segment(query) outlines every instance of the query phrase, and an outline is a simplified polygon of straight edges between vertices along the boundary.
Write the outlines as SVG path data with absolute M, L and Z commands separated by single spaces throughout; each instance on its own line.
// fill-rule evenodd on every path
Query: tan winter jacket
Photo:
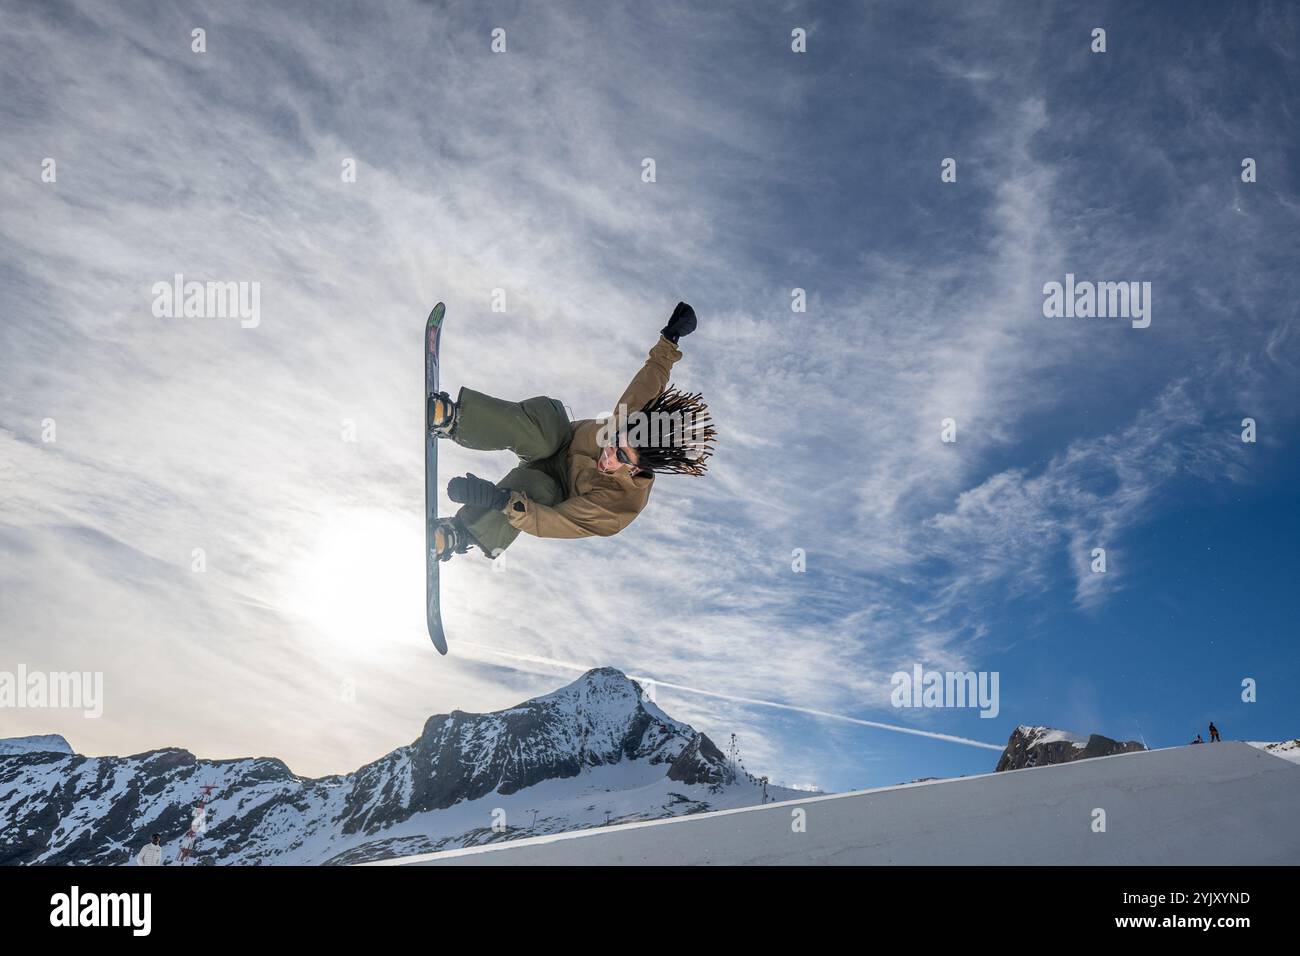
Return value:
M 504 509 L 510 524 L 521 531 L 540 537 L 561 538 L 614 535 L 630 524 L 646 505 L 655 475 L 629 476 L 625 469 L 613 474 L 600 473 L 596 463 L 601 450 L 596 438 L 606 419 L 574 421 L 572 438 L 565 452 L 570 497 L 553 507 L 534 502 L 521 492 L 514 492 Z M 672 366 L 683 357 L 677 346 L 661 335 L 644 365 L 625 390 L 614 407 L 614 415 L 623 404 L 629 414 L 638 411 L 667 388 Z M 516 502 L 523 502 L 523 512 L 515 509 Z

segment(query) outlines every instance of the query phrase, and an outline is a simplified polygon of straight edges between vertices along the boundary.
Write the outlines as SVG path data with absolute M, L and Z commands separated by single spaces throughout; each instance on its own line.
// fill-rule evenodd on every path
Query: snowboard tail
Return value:
M 430 638 L 440 654 L 447 655 L 448 648 L 441 618 L 440 597 L 439 564 L 435 543 L 435 530 L 438 520 L 437 439 L 430 429 L 430 397 L 439 391 L 440 340 L 446 305 L 439 301 L 428 315 L 425 332 L 425 393 L 424 397 L 425 451 L 426 582 L 427 627 Z

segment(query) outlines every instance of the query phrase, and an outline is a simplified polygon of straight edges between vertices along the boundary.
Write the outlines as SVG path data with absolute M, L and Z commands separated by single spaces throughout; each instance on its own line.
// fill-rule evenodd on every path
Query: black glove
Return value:
M 692 307 L 684 302 L 679 302 L 673 312 L 667 325 L 660 333 L 676 345 L 680 337 L 690 334 L 697 327 L 697 320 L 696 315 Z
M 465 476 L 452 478 L 448 484 L 448 495 L 453 502 L 497 510 L 504 508 L 512 493 L 507 489 L 499 489 L 491 482 L 469 473 Z

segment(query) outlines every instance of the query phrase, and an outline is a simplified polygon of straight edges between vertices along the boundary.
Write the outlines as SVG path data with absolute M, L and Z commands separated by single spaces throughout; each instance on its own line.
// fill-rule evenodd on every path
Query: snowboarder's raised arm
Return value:
M 668 387 L 672 366 L 683 357 L 677 346 L 680 337 L 689 334 L 696 328 L 697 320 L 693 309 L 687 303 L 679 302 L 655 345 L 650 351 L 646 362 L 627 387 L 615 406 L 615 416 L 620 406 L 625 406 L 628 413 L 640 410 Z
M 616 416 L 620 406 L 625 406 L 628 413 L 638 411 L 664 391 L 668 386 L 672 365 L 682 358 L 682 352 L 670 341 L 662 335 L 649 353 L 647 360 L 627 387 L 615 406 Z

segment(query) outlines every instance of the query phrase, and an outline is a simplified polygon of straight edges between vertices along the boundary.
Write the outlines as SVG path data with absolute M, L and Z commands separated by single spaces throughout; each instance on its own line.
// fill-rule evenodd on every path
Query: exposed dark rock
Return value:
M 668 773 L 669 779 L 688 784 L 703 784 L 714 786 L 730 781 L 731 775 L 724 756 L 706 735 L 700 733 L 695 735 L 671 766 Z
M 994 772 L 999 772 L 1068 762 L 1147 749 L 1141 743 L 1134 741 L 1121 742 L 1094 733 L 1084 742 L 1081 737 L 1047 727 L 1032 727 L 1021 725 L 1012 734 Z

